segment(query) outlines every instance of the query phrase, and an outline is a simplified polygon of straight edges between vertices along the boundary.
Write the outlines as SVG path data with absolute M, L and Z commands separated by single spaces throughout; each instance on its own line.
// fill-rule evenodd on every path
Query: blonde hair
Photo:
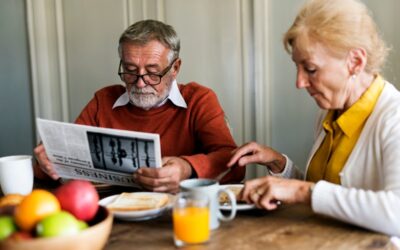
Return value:
M 301 50 L 311 46 L 313 42 L 319 42 L 326 46 L 339 56 L 345 56 L 347 52 L 354 48 L 365 48 L 367 55 L 367 62 L 365 71 L 372 74 L 379 73 L 386 59 L 388 53 L 388 49 L 379 34 L 377 27 L 370 14 L 366 6 L 358 0 L 308 0 L 298 14 L 294 22 L 284 36 L 283 42 L 286 50 L 291 54 L 294 45 Z

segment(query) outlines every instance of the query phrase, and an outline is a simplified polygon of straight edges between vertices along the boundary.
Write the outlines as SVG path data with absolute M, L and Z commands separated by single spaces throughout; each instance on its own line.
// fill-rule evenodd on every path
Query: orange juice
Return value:
M 209 207 L 183 207 L 181 208 L 175 208 L 173 211 L 173 218 L 174 234 L 177 239 L 186 243 L 191 244 L 195 244 L 204 242 L 208 241 L 210 235 L 209 222 Z

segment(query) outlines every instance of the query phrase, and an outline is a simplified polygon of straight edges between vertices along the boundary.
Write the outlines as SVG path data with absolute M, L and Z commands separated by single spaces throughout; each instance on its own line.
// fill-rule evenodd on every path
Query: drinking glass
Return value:
M 179 247 L 190 245 L 202 244 L 208 242 L 210 235 L 210 225 L 209 227 L 210 220 L 209 201 L 207 196 L 203 195 L 195 195 L 191 193 L 185 192 L 183 193 L 179 193 L 173 207 L 173 217 L 174 239 L 175 245 Z
M 207 196 L 209 200 L 210 216 L 210 229 L 213 230 L 217 229 L 220 225 L 220 221 L 232 221 L 236 214 L 237 207 L 235 195 L 231 190 L 223 188 L 219 184 L 217 180 L 200 178 L 195 179 L 190 179 L 184 180 L 180 182 L 180 189 L 181 191 L 190 193 L 197 196 L 203 195 Z M 230 201 L 231 206 L 231 210 L 229 214 L 224 214 L 220 211 L 219 206 L 219 197 L 221 193 L 225 193 Z

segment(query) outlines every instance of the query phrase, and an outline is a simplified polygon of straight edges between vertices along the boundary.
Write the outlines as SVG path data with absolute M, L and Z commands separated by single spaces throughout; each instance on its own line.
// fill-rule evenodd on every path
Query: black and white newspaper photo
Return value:
M 156 166 L 154 154 L 154 141 L 147 139 L 123 137 L 124 136 L 118 136 L 95 132 L 88 131 L 87 134 L 93 165 L 95 169 L 114 170 L 112 171 L 131 173 L 143 166 Z
M 138 169 L 144 167 L 161 167 L 161 153 L 159 135 L 157 134 L 102 128 L 61 122 L 37 118 L 37 126 L 41 140 L 46 150 L 46 152 L 58 175 L 63 178 L 85 179 L 98 182 L 116 185 L 129 186 L 136 186 L 131 175 Z

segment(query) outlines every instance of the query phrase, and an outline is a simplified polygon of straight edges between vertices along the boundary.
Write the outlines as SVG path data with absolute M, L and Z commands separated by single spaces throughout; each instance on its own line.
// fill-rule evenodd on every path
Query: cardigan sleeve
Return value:
M 281 173 L 275 174 L 277 173 L 274 173 L 268 169 L 268 173 L 272 176 L 284 178 L 289 179 L 304 179 L 304 175 L 299 169 L 293 162 L 291 159 L 284 154 L 282 154 L 286 159 L 286 163 L 284 169 Z
M 343 221 L 348 222 L 366 228 L 394 236 L 400 236 L 400 217 L 397 210 L 400 206 L 399 192 L 387 190 L 376 191 L 353 188 L 349 188 L 323 181 L 319 181 L 314 187 L 312 197 L 312 208 L 314 212 L 330 216 Z

